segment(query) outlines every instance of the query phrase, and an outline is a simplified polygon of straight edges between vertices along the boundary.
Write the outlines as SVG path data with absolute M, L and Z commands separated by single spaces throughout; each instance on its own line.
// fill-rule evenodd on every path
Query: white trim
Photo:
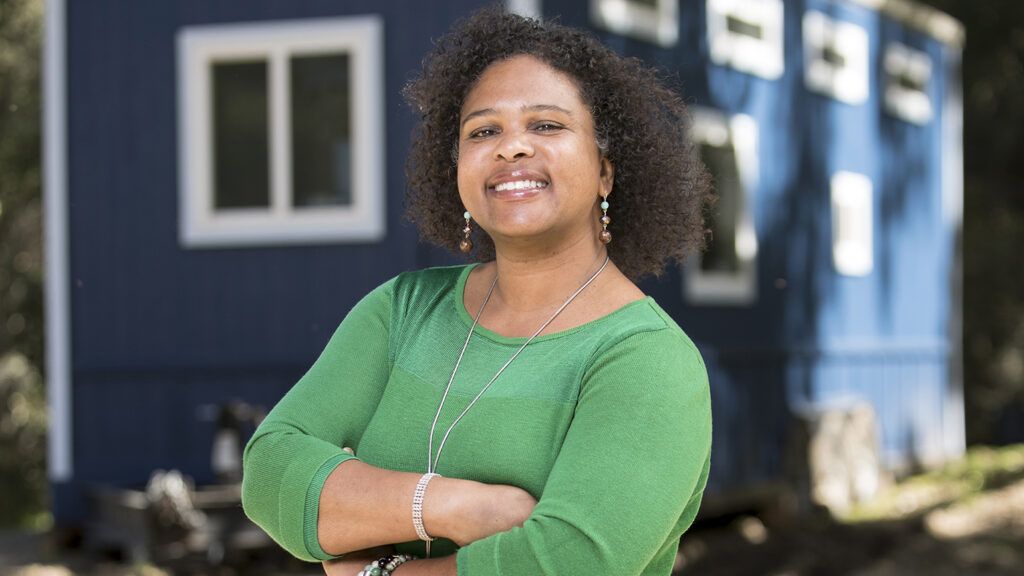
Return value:
M 538 20 L 542 20 L 542 13 L 541 0 L 506 0 L 505 4 L 507 12 Z
M 619 34 L 654 43 L 663 47 L 671 47 L 677 45 L 679 33 L 679 19 L 678 0 L 656 0 L 657 6 L 653 8 L 630 0 L 590 0 L 589 4 L 591 21 L 600 28 Z
M 178 35 L 180 244 L 190 248 L 378 241 L 385 235 L 383 45 L 383 21 L 378 15 L 335 18 L 193 26 L 182 29 Z M 289 56 L 301 54 L 317 54 L 343 52 L 350 56 L 351 102 L 352 204 L 340 207 L 296 207 L 291 206 L 290 108 L 288 104 Z M 254 58 L 268 61 L 271 208 L 214 211 L 212 197 L 210 82 L 210 62 Z
M 933 110 L 929 88 L 931 84 L 933 67 L 930 55 L 926 52 L 917 50 L 898 42 L 890 42 L 885 48 L 885 53 L 883 58 L 884 92 L 883 96 L 885 109 L 891 114 L 908 122 L 923 125 L 929 122 L 933 116 Z M 906 78 L 912 79 L 920 89 L 904 86 L 901 81 Z
M 706 8 L 708 43 L 711 61 L 718 65 L 727 66 L 768 79 L 777 79 L 784 73 L 784 6 L 781 0 L 708 0 Z M 761 29 L 761 38 L 734 32 L 729 29 L 730 19 Z
M 840 170 L 831 177 L 832 244 L 833 262 L 838 273 L 848 276 L 865 276 L 871 273 L 873 266 L 873 187 L 870 178 L 864 175 Z
M 852 3 L 876 10 L 898 22 L 921 31 L 954 48 L 962 48 L 965 41 L 965 30 L 963 25 L 954 18 L 930 6 L 909 0 L 845 0 Z
M 48 435 L 48 475 L 51 482 L 65 482 L 73 477 L 71 360 L 71 339 L 68 220 L 66 44 L 65 0 L 45 0 L 45 26 L 43 85 L 44 124 L 43 155 L 44 180 L 43 184 L 44 204 L 46 272 L 45 291 L 46 314 L 45 318 L 46 372 L 49 426 Z
M 270 93 L 268 97 L 269 133 L 269 150 L 271 185 L 271 212 L 274 219 L 286 219 L 288 215 L 287 207 L 291 200 L 292 165 L 290 136 L 291 132 L 290 104 L 291 96 L 289 88 L 290 76 L 288 54 L 279 47 L 274 47 L 268 57 L 268 76 Z M 217 215 L 212 215 L 215 220 Z
M 735 248 L 739 266 L 738 271 L 730 273 L 705 271 L 701 269 L 701 254 L 692 257 L 685 268 L 684 292 L 686 300 L 695 304 L 720 305 L 751 305 L 757 300 L 757 285 L 756 264 L 758 244 L 753 215 L 754 195 L 758 182 L 759 167 L 758 158 L 758 127 L 755 118 L 741 114 L 728 117 L 722 112 L 705 108 L 691 107 L 693 118 L 692 135 L 698 145 L 707 144 L 717 147 L 732 146 L 736 154 L 739 195 L 737 199 Z
M 802 28 L 804 48 L 805 84 L 809 90 L 831 96 L 843 102 L 854 105 L 865 102 L 869 94 L 869 45 L 867 31 L 861 26 L 833 18 L 817 10 L 809 10 L 803 15 Z M 843 57 L 842 65 L 830 62 L 823 57 L 825 50 L 830 50 Z
M 966 449 L 963 360 L 963 287 L 963 268 L 962 239 L 964 182 L 963 153 L 963 110 L 962 55 L 959 47 L 951 46 L 944 50 L 943 62 L 945 82 L 943 93 L 941 128 L 942 150 L 942 206 L 943 222 L 947 230 L 953 232 L 961 243 L 954 243 L 951 262 L 950 289 L 949 347 L 950 351 L 949 374 L 949 389 L 945 399 L 943 429 L 944 433 L 943 442 L 944 452 L 947 459 L 962 456 Z

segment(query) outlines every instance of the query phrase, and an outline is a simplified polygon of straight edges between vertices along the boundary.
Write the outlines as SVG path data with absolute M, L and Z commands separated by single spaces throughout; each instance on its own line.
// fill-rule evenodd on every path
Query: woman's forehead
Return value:
M 559 109 L 575 113 L 586 109 L 580 93 L 578 84 L 573 77 L 530 55 L 520 55 L 494 62 L 487 67 L 467 93 L 462 103 L 461 112 L 462 119 L 481 110 L 530 110 L 547 109 L 555 111 Z

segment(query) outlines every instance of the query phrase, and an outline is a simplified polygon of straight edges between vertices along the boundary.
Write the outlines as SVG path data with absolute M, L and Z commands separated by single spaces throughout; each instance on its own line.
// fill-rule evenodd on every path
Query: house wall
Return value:
M 479 1 L 446 2 L 445 9 L 423 10 L 419 3 L 354 1 L 138 2 L 67 2 L 68 182 L 71 294 L 73 479 L 54 485 L 54 509 L 58 522 L 83 516 L 88 488 L 94 484 L 143 485 L 154 468 L 180 468 L 201 483 L 211 481 L 210 456 L 214 424 L 206 415 L 210 406 L 236 398 L 270 407 L 311 364 L 341 319 L 359 298 L 399 271 L 451 260 L 418 243 L 413 228 L 402 219 L 403 166 L 413 119 L 399 92 L 435 39 L 447 29 L 454 15 L 468 13 Z M 376 243 L 272 248 L 186 249 L 179 245 L 178 203 L 176 34 L 183 26 L 343 15 L 379 14 L 384 22 L 387 237 Z
M 693 306 L 681 295 L 682 275 L 673 269 L 661 280 L 643 285 L 700 345 L 710 368 L 715 419 L 715 448 L 709 492 L 717 493 L 781 479 L 791 410 L 865 400 L 875 408 L 881 427 L 881 454 L 886 465 L 899 468 L 915 462 L 935 462 L 962 451 L 962 442 L 947 443 L 951 430 L 963 425 L 959 387 L 949 370 L 956 350 L 950 341 L 952 314 L 958 306 L 950 276 L 954 267 L 957 222 L 945 212 L 943 164 L 960 161 L 942 144 L 950 75 L 958 74 L 955 50 L 929 35 L 859 3 L 836 0 L 785 0 L 784 5 L 784 73 L 772 81 L 710 62 L 704 0 L 683 0 L 680 4 L 680 39 L 671 49 L 601 31 L 600 39 L 620 52 L 654 63 L 678 78 L 686 101 L 693 105 L 753 117 L 759 126 L 759 171 L 753 210 L 759 245 L 757 264 L 757 299 L 752 305 Z M 864 104 L 850 105 L 810 91 L 804 85 L 802 17 L 810 9 L 862 26 L 869 35 L 870 94 Z M 841 276 L 833 263 L 829 180 L 839 170 L 862 173 L 873 181 L 874 268 L 866 277 Z M 886 113 L 882 102 L 883 48 L 894 40 L 928 53 L 933 63 L 930 94 L 935 116 L 921 127 Z M 561 14 L 566 24 L 591 27 L 587 14 L 573 0 L 544 1 L 544 15 Z
M 201 483 L 212 480 L 209 459 L 214 427 L 206 408 L 234 398 L 270 407 L 310 365 L 340 320 L 361 295 L 401 270 L 453 261 L 436 250 L 417 243 L 414 230 L 401 219 L 402 169 L 413 119 L 398 94 L 437 36 L 481 2 L 464 0 L 428 10 L 409 2 L 262 1 L 213 3 L 197 0 L 146 3 L 101 0 L 67 5 L 68 118 L 74 477 L 53 489 L 58 523 L 83 517 L 88 487 L 98 483 L 141 486 L 154 468 L 180 468 Z M 780 479 L 791 409 L 851 397 L 868 399 L 880 416 L 884 454 L 889 463 L 943 455 L 942 429 L 957 422 L 949 371 L 950 274 L 955 222 L 943 218 L 942 131 L 947 48 L 938 41 L 860 5 L 840 1 L 796 0 L 785 3 L 785 73 L 773 81 L 709 63 L 703 0 L 681 0 L 680 42 L 671 49 L 597 30 L 611 48 L 676 72 L 688 103 L 753 117 L 759 124 L 759 175 L 753 211 L 759 241 L 756 302 L 741 306 L 695 306 L 684 300 L 682 273 L 676 268 L 641 285 L 682 325 L 704 351 L 711 375 L 716 443 L 709 491 L 719 493 Z M 183 249 L 178 240 L 176 33 L 186 25 L 378 13 L 384 20 L 385 53 L 387 237 L 380 243 L 275 248 Z M 870 32 L 872 80 L 868 102 L 853 107 L 807 91 L 803 82 L 801 17 L 810 7 L 862 25 Z M 836 169 L 866 174 L 874 185 L 874 270 L 866 277 L 841 277 L 832 263 L 829 179 Z M 935 64 L 932 83 L 935 118 L 923 127 L 889 117 L 879 102 L 880 49 L 893 38 L 930 53 Z M 542 1 L 543 15 L 591 29 L 585 1 Z

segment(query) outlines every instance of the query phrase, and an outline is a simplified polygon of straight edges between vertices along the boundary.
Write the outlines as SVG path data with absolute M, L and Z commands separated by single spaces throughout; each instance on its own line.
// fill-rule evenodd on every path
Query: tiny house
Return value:
M 310 365 L 348 309 L 367 291 L 403 270 L 458 261 L 417 241 L 416 231 L 402 221 L 403 164 L 414 119 L 399 91 L 438 35 L 485 1 L 463 0 L 432 5 L 382 1 L 94 1 L 47 1 L 45 82 L 47 293 L 47 371 L 50 411 L 50 477 L 57 524 L 81 523 L 94 486 L 142 486 L 154 469 L 179 469 L 201 483 L 214 481 L 215 408 L 233 400 L 271 407 Z M 716 443 L 708 497 L 752 490 L 782 479 L 789 423 L 797 410 L 852 399 L 872 407 L 879 426 L 880 457 L 887 468 L 942 461 L 964 450 L 959 317 L 959 235 L 962 210 L 960 64 L 963 30 L 953 19 L 906 0 L 519 0 L 506 3 L 513 10 L 589 29 L 615 50 L 640 58 L 676 77 L 693 112 L 693 136 L 718 185 L 719 201 L 709 221 L 713 243 L 690 262 L 642 285 L 696 341 L 710 366 Z

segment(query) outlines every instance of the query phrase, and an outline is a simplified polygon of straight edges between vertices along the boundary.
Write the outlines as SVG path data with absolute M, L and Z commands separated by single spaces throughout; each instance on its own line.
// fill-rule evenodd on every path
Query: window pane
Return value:
M 291 57 L 291 113 L 292 117 L 293 201 L 295 206 L 350 205 L 352 200 L 349 57 L 345 54 Z
M 212 68 L 214 155 L 214 208 L 267 207 L 270 203 L 269 178 L 267 61 L 215 63 Z
M 736 245 L 737 227 L 742 193 L 735 150 L 730 143 L 724 146 L 701 145 L 702 160 L 712 174 L 718 198 L 711 217 L 710 228 L 713 236 L 701 258 L 701 269 L 705 271 L 724 272 L 738 272 L 740 268 Z
M 837 49 L 834 45 L 828 43 L 822 50 L 821 58 L 826 62 L 836 68 L 844 68 L 847 64 L 847 60 L 843 53 Z
M 764 31 L 762 26 L 739 18 L 731 14 L 727 16 L 727 30 L 735 34 L 747 36 L 758 40 L 762 40 L 764 36 Z

